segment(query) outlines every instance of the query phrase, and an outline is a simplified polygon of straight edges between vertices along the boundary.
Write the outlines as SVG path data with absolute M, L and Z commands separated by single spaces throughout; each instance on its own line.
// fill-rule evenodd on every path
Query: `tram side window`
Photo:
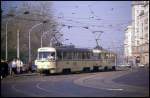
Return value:
M 66 53 L 68 54 L 68 59 L 72 59 L 72 52 L 71 52 Z
M 85 56 L 83 52 L 82 53 L 82 59 L 85 59 Z
M 101 54 L 99 53 L 98 59 L 101 59 Z
M 91 59 L 92 53 L 88 52 L 88 59 Z
M 74 52 L 74 54 L 73 58 L 76 60 L 78 60 L 78 57 L 77 52 Z
M 104 59 L 105 59 L 105 53 L 101 53 L 101 58 Z
M 67 55 L 66 52 L 63 52 L 63 59 L 67 59 Z
M 57 52 L 57 58 L 58 60 L 62 60 L 62 56 L 61 52 Z
M 63 57 L 65 60 L 72 59 L 72 53 L 70 52 L 64 52 L 63 55 Z
M 73 59 L 75 60 L 79 60 L 79 54 L 76 50 L 74 53 L 73 51 Z
M 85 59 L 88 59 L 88 54 L 89 53 L 85 52 Z
M 104 59 L 107 59 L 107 55 L 108 54 L 104 53 Z
M 86 52 L 84 53 L 85 59 L 90 59 L 90 53 L 89 52 Z
M 81 56 L 80 57 L 80 52 L 77 52 L 77 60 L 80 60 Z
M 111 57 L 110 53 L 107 54 L 108 59 L 112 58 Z
M 99 56 L 99 54 L 97 53 L 93 53 L 92 59 L 93 58 L 95 60 L 97 60 Z
M 82 52 L 82 57 L 83 61 L 85 59 L 87 59 L 87 57 L 86 52 Z
M 63 59 L 66 60 L 70 59 L 73 60 L 71 59 L 76 60 L 82 60 L 83 58 L 83 60 L 87 59 L 91 59 L 91 53 L 89 52 L 82 52 L 74 51 L 76 52 L 69 51 L 71 52 L 63 52 Z M 61 58 L 62 58 L 61 54 L 59 53 L 58 52 L 58 57 Z
M 105 53 L 105 59 L 108 59 L 108 55 L 109 54 Z

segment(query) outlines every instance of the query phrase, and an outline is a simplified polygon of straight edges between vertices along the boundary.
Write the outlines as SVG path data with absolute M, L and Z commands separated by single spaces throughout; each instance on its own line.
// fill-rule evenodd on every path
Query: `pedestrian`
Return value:
M 12 75 L 12 62 L 10 61 L 8 62 L 9 70 L 9 75 Z
M 2 80 L 2 78 L 7 76 L 8 74 L 8 65 L 7 61 L 1 60 L 0 72 L 1 78 Z
M 23 63 L 20 59 L 20 70 L 22 74 L 23 71 Z
M 12 65 L 12 73 L 16 74 L 16 67 L 17 69 L 16 59 L 14 58 L 11 65 Z
M 9 70 L 8 61 L 5 61 L 5 77 L 8 76 L 9 72 Z
M 25 68 L 25 63 L 24 65 L 22 61 L 22 66 L 23 64 L 22 69 L 22 73 L 26 71 Z
M 29 61 L 28 66 L 28 71 L 31 72 L 32 72 L 32 61 Z
M 22 71 L 23 65 L 23 63 L 18 57 L 16 62 L 17 68 L 17 72 L 19 75 Z

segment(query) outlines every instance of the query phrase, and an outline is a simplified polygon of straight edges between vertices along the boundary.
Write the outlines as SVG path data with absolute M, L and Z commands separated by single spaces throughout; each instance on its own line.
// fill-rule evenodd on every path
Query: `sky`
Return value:
M 131 22 L 131 1 L 51 1 L 52 3 L 52 9 L 54 18 L 57 22 L 61 24 L 65 24 L 64 28 L 63 26 L 60 32 L 64 34 L 64 39 L 70 39 L 68 40 L 64 40 L 64 44 L 68 44 L 72 43 L 73 44 L 77 47 L 88 48 L 92 48 L 96 46 L 96 42 L 95 39 L 101 34 L 100 38 L 100 42 L 99 42 L 102 47 L 107 48 L 120 47 L 122 44 L 123 46 L 124 34 L 126 26 L 130 24 Z M 6 8 L 9 6 L 10 8 L 10 2 L 2 2 L 2 8 Z M 11 5 L 20 5 L 21 2 L 17 1 L 13 2 L 11 2 Z M 99 32 L 94 32 L 97 31 Z
M 100 45 L 101 45 L 105 48 L 112 48 L 112 44 L 115 47 L 120 47 L 122 44 L 123 46 L 124 34 L 126 26 L 130 24 L 131 22 L 131 1 L 53 1 L 53 6 L 55 17 L 60 16 L 63 18 L 57 20 L 73 27 L 69 28 L 69 30 L 67 26 L 61 29 L 64 35 L 64 38 L 70 39 L 69 40 L 64 42 L 67 44 L 72 43 L 76 45 L 74 46 L 81 47 L 95 47 L 96 44 L 95 39 L 99 34 L 101 34 L 100 39 Z M 94 31 L 103 31 L 103 33 L 97 32 L 95 34 L 91 33 Z M 84 27 L 88 27 L 90 29 L 85 29 Z

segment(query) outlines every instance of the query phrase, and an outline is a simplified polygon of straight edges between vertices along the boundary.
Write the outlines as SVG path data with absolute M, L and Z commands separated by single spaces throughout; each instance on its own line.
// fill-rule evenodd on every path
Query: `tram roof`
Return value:
M 78 51 L 78 52 L 93 52 L 93 50 L 97 50 L 97 49 L 88 49 L 88 48 L 76 48 L 74 46 L 63 46 L 63 47 L 55 47 L 55 48 L 54 47 L 43 47 L 38 49 L 38 52 L 40 52 L 40 51 L 42 52 L 42 51 L 66 51 L 66 52 L 69 52 L 69 51 L 71 52 L 71 51 Z M 104 52 L 109 52 L 115 54 L 115 53 L 113 53 L 113 52 L 109 51 L 108 50 L 104 49 L 101 50 L 101 52 L 105 53 Z M 99 49 L 98 49 L 99 50 Z
M 57 50 L 55 51 L 68 51 L 66 52 L 70 51 L 74 51 L 87 52 L 91 52 L 93 50 L 85 48 L 80 48 L 68 47 L 60 47 L 55 49 Z
M 68 46 L 55 47 L 56 49 L 56 51 L 68 51 L 66 52 L 71 51 L 77 51 L 80 52 L 78 51 L 83 52 L 93 52 L 93 50 L 100 50 L 97 48 L 90 49 L 86 48 L 75 48 L 75 46 L 71 45 L 69 46 Z M 101 47 L 101 51 L 104 52 L 109 52 L 109 51 L 102 48 Z

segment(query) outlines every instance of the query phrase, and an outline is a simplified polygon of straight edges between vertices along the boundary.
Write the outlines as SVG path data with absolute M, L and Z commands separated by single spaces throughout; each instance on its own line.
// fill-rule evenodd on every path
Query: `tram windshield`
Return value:
M 55 60 L 55 52 L 39 52 L 38 55 L 38 59 L 51 60 Z

